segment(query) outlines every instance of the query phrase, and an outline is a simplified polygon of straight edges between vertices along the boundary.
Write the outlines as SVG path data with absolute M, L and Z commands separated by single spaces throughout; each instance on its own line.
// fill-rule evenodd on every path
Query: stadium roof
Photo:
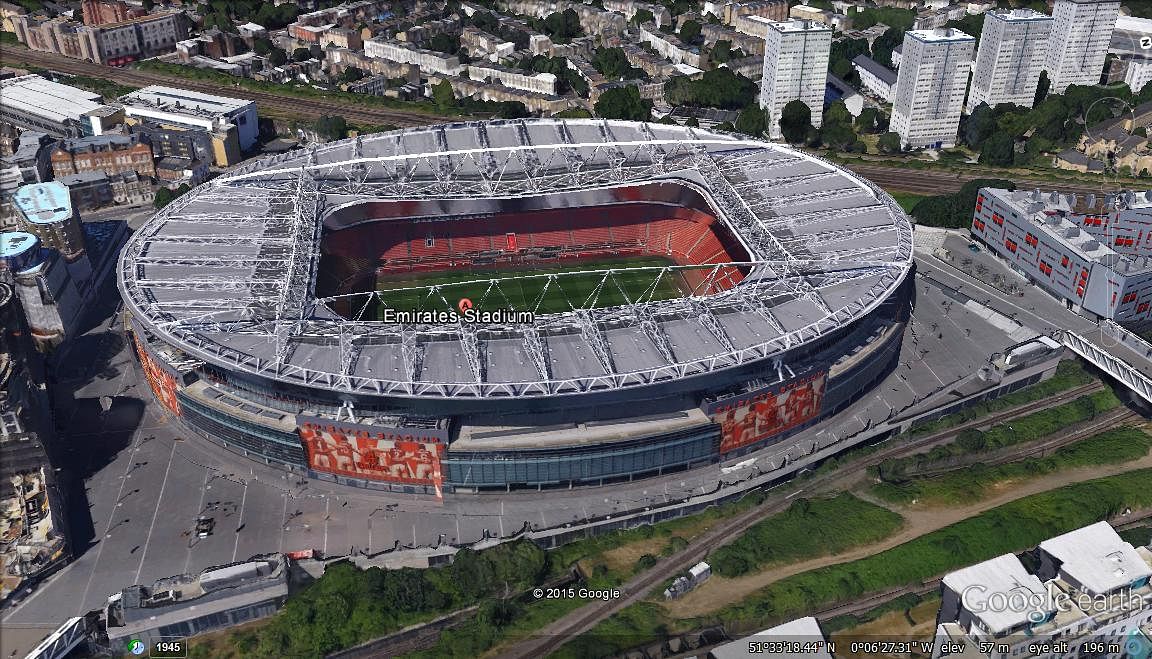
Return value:
M 597 120 L 518 120 L 450 124 L 355 138 L 252 162 L 197 188 L 166 207 L 135 234 L 122 253 L 118 278 L 123 296 L 144 329 L 196 359 L 291 384 L 365 394 L 417 397 L 509 397 L 576 394 L 654 384 L 736 368 L 797 348 L 861 318 L 886 299 L 905 277 L 912 263 L 912 231 L 906 216 L 887 194 L 834 165 L 783 146 L 677 126 Z M 748 275 L 738 285 L 670 300 L 641 299 L 602 309 L 575 299 L 569 312 L 537 315 L 533 324 L 473 325 L 461 322 L 406 326 L 341 317 L 332 311 L 336 298 L 315 299 L 314 289 L 323 222 L 330 210 L 366 199 L 445 200 L 481 208 L 499 198 L 551 199 L 655 182 L 679 183 L 701 195 L 749 252 Z M 611 269 L 596 272 L 611 282 Z

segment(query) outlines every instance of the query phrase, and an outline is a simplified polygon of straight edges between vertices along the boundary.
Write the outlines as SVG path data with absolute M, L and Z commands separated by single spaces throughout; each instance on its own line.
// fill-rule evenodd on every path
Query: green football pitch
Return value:
M 401 311 L 436 311 L 456 308 L 460 299 L 468 298 L 479 312 L 506 309 L 544 314 L 568 311 L 574 308 L 599 308 L 626 304 L 628 300 L 646 299 L 661 300 L 684 296 L 686 289 L 682 274 L 674 271 L 640 270 L 636 268 L 660 268 L 674 263 L 666 258 L 644 257 L 591 261 L 563 266 L 495 270 L 467 269 L 418 275 L 398 275 L 377 280 L 382 306 Z M 571 274 L 550 278 L 541 275 L 610 269 L 616 270 L 596 294 L 596 289 L 604 277 L 603 273 Z M 431 289 L 440 285 L 439 294 Z M 491 285 L 489 280 L 497 280 L 497 285 Z

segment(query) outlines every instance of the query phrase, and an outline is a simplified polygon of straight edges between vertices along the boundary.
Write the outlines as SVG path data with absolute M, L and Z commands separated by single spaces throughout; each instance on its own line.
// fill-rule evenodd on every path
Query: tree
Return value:
M 896 153 L 902 150 L 902 145 L 900 136 L 894 132 L 888 132 L 880 136 L 878 143 L 879 150 L 883 153 Z
M 459 38 L 453 36 L 445 33 L 440 33 L 433 36 L 429 43 L 429 49 L 447 54 L 455 54 L 460 48 L 460 43 Z
M 337 140 L 346 137 L 348 130 L 348 125 L 344 117 L 337 115 L 322 115 L 316 122 L 315 129 L 318 134 L 328 140 Z
M 983 432 L 975 429 L 966 429 L 957 436 L 957 443 L 961 448 L 970 453 L 978 451 L 984 448 L 986 444 L 986 440 Z
M 779 125 L 783 136 L 789 143 L 796 144 L 803 142 L 807 136 L 809 131 L 812 127 L 811 122 L 811 110 L 806 104 L 798 100 L 792 100 L 783 107 L 779 121 Z
M 689 45 L 694 44 L 700 37 L 702 28 L 699 22 L 691 19 L 688 19 L 680 26 L 679 37 L 682 42 Z
M 874 41 L 872 45 L 872 58 L 884 66 L 891 68 L 892 64 L 891 55 L 896 46 L 901 45 L 904 39 L 904 32 L 895 28 L 890 28 Z
M 753 104 L 744 109 L 739 115 L 735 125 L 736 130 L 754 137 L 762 137 L 767 127 L 765 111 Z
M 860 114 L 855 120 L 855 127 L 861 133 L 875 133 L 878 127 L 878 116 L 880 112 L 877 108 L 867 107 L 862 110 Z
M 1037 88 L 1033 103 L 1033 107 L 1038 106 L 1047 97 L 1051 84 L 1046 70 L 1040 72 Z
M 524 104 L 519 101 L 505 101 L 500 103 L 498 114 L 500 118 L 507 119 L 512 119 L 525 118 L 531 116 Z
M 718 40 L 713 46 L 709 56 L 712 61 L 718 63 L 725 63 L 731 59 L 731 42 L 728 40 Z
M 694 116 L 690 116 L 685 122 L 684 126 L 694 128 L 699 127 L 699 123 L 698 119 Z
M 292 60 L 296 62 L 300 62 L 305 61 L 311 58 L 312 56 L 309 49 L 301 47 L 293 50 L 292 55 Z
M 705 72 L 697 81 L 684 76 L 674 76 L 665 83 L 665 98 L 671 104 L 698 107 L 713 107 L 732 110 L 741 109 L 755 103 L 757 95 L 756 83 L 724 66 Z
M 604 92 L 594 106 L 595 115 L 604 118 L 643 121 L 649 119 L 651 114 L 651 101 L 641 98 L 638 89 L 634 86 L 628 86 L 611 88 Z
M 151 12 L 155 8 L 155 4 L 154 0 L 143 0 L 142 6 L 145 11 Z
M 547 16 L 543 22 L 544 31 L 555 41 L 564 43 L 581 34 L 581 30 L 578 15 L 571 7 L 561 12 L 555 12 Z
M 986 140 L 982 147 L 979 159 L 979 163 L 997 166 L 1009 166 L 1013 164 L 1015 140 L 1012 135 L 998 130 Z
M 253 40 L 253 50 L 257 55 L 266 56 L 273 51 L 274 47 L 272 43 L 269 39 L 261 37 Z
M 835 100 L 824 114 L 821 130 L 821 140 L 827 145 L 841 151 L 853 151 L 858 138 L 853 128 L 853 118 L 851 114 L 843 100 Z
M 655 21 L 655 17 L 650 10 L 642 8 L 638 8 L 630 20 L 630 22 L 636 25 L 642 25 L 646 23 L 650 23 Z
M 438 110 L 443 111 L 453 108 L 456 104 L 455 93 L 449 80 L 444 79 L 432 87 L 432 95 L 433 101 Z
M 274 66 L 279 66 L 285 64 L 287 61 L 287 56 L 285 50 L 278 48 L 274 48 L 267 57 L 267 61 Z
M 346 82 L 356 82 L 364 77 L 363 71 L 359 67 L 351 66 L 346 68 L 341 75 L 341 79 Z
M 174 198 L 172 191 L 165 187 L 161 187 L 155 192 L 153 204 L 155 208 L 159 209 L 163 208 L 170 203 Z
M 609 79 L 618 79 L 626 77 L 637 77 L 631 75 L 632 68 L 622 48 L 615 47 L 611 48 L 601 48 L 597 49 L 591 62 L 594 68 Z
M 979 150 L 987 139 L 996 131 L 997 121 L 995 112 L 987 104 L 982 102 L 977 106 L 966 120 L 962 134 L 963 142 L 972 149 Z

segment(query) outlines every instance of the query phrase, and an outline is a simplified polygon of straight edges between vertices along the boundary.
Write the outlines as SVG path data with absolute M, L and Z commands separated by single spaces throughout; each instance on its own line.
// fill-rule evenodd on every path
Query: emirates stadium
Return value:
M 135 234 L 122 253 L 117 276 L 144 373 L 159 402 L 193 434 L 251 458 L 309 476 L 367 488 L 427 494 L 602 485 L 723 462 L 783 441 L 860 399 L 895 366 L 912 296 L 912 229 L 897 203 L 873 185 L 826 161 L 777 144 L 679 126 L 602 120 L 549 119 L 458 123 L 363 136 L 253 161 L 192 190 L 162 209 Z

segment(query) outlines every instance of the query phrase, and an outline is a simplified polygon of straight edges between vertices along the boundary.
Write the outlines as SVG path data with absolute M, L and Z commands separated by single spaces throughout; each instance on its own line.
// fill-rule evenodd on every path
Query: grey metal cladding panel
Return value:
M 600 131 L 599 127 L 595 125 L 585 124 L 568 123 L 568 128 L 573 140 L 577 143 L 603 143 L 605 140 Z
M 696 359 L 723 352 L 724 348 L 717 338 L 698 321 L 690 319 L 678 319 L 661 322 L 660 327 L 668 337 L 671 350 L 678 360 L 685 361 Z
M 362 346 L 353 368 L 353 374 L 360 377 L 402 381 L 406 379 L 401 344 L 367 344 Z
M 144 252 L 146 256 L 169 258 L 186 258 L 193 259 L 197 257 L 216 258 L 234 258 L 255 257 L 260 253 L 260 245 L 251 243 L 241 244 L 226 244 L 222 243 L 210 244 L 202 244 L 167 242 L 161 240 L 148 242 Z
M 749 171 L 745 174 L 752 180 L 761 180 L 778 178 L 782 177 L 816 175 L 828 172 L 829 168 L 817 162 L 804 160 L 800 162 L 794 163 L 782 168 L 773 169 L 766 171 Z M 763 161 L 769 163 L 775 160 L 781 160 L 781 158 L 764 158 Z
M 787 215 L 793 213 L 820 211 L 830 211 L 842 209 L 852 209 L 864 206 L 874 205 L 879 203 L 871 194 L 859 188 L 855 188 L 858 194 L 846 195 L 840 198 L 808 199 L 786 204 L 779 204 L 773 209 L 780 215 Z M 847 191 L 852 188 L 843 188 Z
M 250 297 L 247 289 L 214 290 L 195 290 L 154 287 L 148 287 L 145 283 L 142 287 L 148 290 L 158 302 L 169 302 L 202 301 L 209 304 Z
M 808 245 L 809 249 L 817 253 L 822 252 L 870 248 L 886 248 L 896 250 L 898 238 L 895 233 L 895 226 L 889 231 L 880 232 L 870 235 L 850 236 L 842 237 L 838 239 L 833 236 L 824 236 Z
M 222 222 L 210 223 L 195 223 L 176 220 L 166 222 L 163 231 L 165 235 L 203 236 L 207 237 L 223 235 L 234 235 L 250 237 L 262 236 L 266 229 L 262 223 L 226 223 Z
M 295 341 L 288 361 L 291 364 L 317 371 L 331 373 L 339 373 L 341 365 L 339 345 L 323 344 L 304 341 Z
M 522 341 L 518 339 L 498 339 L 487 341 L 485 350 L 486 366 L 486 381 L 491 382 L 528 382 L 540 380 L 540 375 L 527 352 Z
M 143 279 L 150 280 L 178 280 L 193 277 L 198 278 L 202 277 L 246 279 L 252 277 L 253 271 L 252 267 L 245 267 L 241 261 L 221 267 L 184 265 L 141 265 L 144 274 Z M 140 285 L 147 285 L 145 282 Z
M 318 149 L 315 155 L 317 164 L 323 165 L 328 164 L 343 162 L 352 158 L 353 150 L 350 145 L 342 145 L 339 147 Z
M 179 214 L 234 214 L 238 213 L 262 215 L 268 212 L 269 204 L 262 191 L 256 192 L 239 188 L 227 188 L 221 191 L 237 201 L 228 201 L 214 202 L 201 199 L 195 200 L 181 210 Z
M 615 367 L 618 372 L 628 372 L 655 368 L 668 364 L 650 338 L 637 328 L 619 328 L 603 332 L 609 345 Z
M 449 150 L 462 150 L 480 148 L 480 143 L 479 136 L 474 128 L 469 128 L 465 129 L 455 129 L 445 131 L 447 144 Z M 488 131 L 489 135 L 499 131 Z
M 811 324 L 824 316 L 824 312 L 815 305 L 811 300 L 800 298 L 781 303 L 772 309 L 772 314 L 786 330 L 792 331 Z
M 736 348 L 745 348 L 765 342 L 779 335 L 759 314 L 749 311 L 738 311 L 729 313 L 717 314 L 717 318 Z
M 527 131 L 533 145 L 538 146 L 561 143 L 562 141 L 557 125 L 552 123 L 548 123 L 526 122 Z
M 841 191 L 846 192 L 856 192 L 863 195 L 863 191 L 842 178 L 838 178 L 814 180 L 808 179 L 801 179 L 775 184 L 761 189 L 759 193 L 769 196 L 783 196 Z M 785 170 L 785 175 L 790 175 L 792 170 Z
M 433 154 L 441 150 L 434 135 L 431 131 L 409 132 L 404 135 L 404 152 L 410 154 Z
M 545 337 L 548 348 L 548 356 L 554 378 L 559 379 L 599 375 L 603 375 L 605 372 L 600 362 L 592 350 L 580 335 L 561 335 Z
M 488 126 L 486 132 L 490 147 L 496 148 L 521 146 L 517 132 L 513 126 Z
M 422 381 L 444 383 L 474 382 L 475 378 L 469 368 L 467 359 L 462 345 L 457 339 L 448 341 L 433 341 L 424 344 L 424 353 L 421 370 L 417 378 Z
M 840 230 L 847 228 L 867 227 L 884 225 L 893 226 L 893 219 L 886 209 L 880 208 L 866 213 L 844 217 L 834 211 L 829 213 L 827 219 L 816 221 L 806 221 L 803 226 L 797 228 L 795 233 L 819 233 Z M 857 207 L 877 203 L 867 199 L 865 203 L 854 203 L 853 207 Z
M 818 288 L 818 293 L 828 306 L 834 310 L 847 306 L 850 302 L 862 299 L 870 288 L 876 284 L 882 277 L 878 276 L 859 279 L 827 287 Z
M 243 334 L 211 333 L 203 333 L 202 336 L 217 343 L 241 352 L 265 358 L 270 358 L 275 355 L 275 338 L 270 336 Z

